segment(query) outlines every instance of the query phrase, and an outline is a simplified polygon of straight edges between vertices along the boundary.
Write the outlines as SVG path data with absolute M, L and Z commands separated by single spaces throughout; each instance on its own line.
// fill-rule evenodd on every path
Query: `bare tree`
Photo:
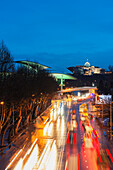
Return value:
M 18 135 L 19 132 L 24 128 L 26 124 L 28 124 L 34 120 L 41 112 L 45 110 L 50 102 L 51 96 L 52 98 L 52 93 L 56 91 L 57 87 L 57 84 L 54 78 L 50 77 L 48 73 L 39 69 L 39 67 L 37 72 L 32 71 L 34 70 L 29 70 L 24 67 L 20 67 L 16 69 L 14 73 L 13 70 L 13 60 L 10 56 L 9 52 L 2 42 L 2 44 L 0 50 L 0 70 L 1 74 L 0 75 L 6 75 L 5 78 L 0 79 L 0 102 L 4 102 L 7 107 L 7 111 L 2 112 L 2 108 L 0 111 L 0 116 L 1 122 L 0 120 L 1 141 L 1 146 L 5 145 L 4 144 L 4 140 L 8 133 L 8 137 L 9 143 L 13 139 L 14 135 Z M 4 74 L 7 72 L 11 72 L 11 74 Z
M 108 67 L 110 72 L 112 72 L 113 74 L 113 66 L 109 65 Z
M 0 45 L 0 72 L 3 73 L 12 72 L 14 69 L 13 57 L 11 55 L 7 47 L 5 46 L 3 40 L 2 43 Z

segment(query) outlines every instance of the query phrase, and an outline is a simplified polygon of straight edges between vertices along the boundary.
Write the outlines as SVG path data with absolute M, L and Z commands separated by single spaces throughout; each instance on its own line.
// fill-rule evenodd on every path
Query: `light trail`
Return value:
M 61 111 L 61 117 L 64 113 L 64 104 L 62 104 Z
M 43 135 L 45 136 L 48 130 L 49 125 L 49 121 L 45 126 L 43 130 Z
M 41 155 L 39 161 L 38 158 L 38 145 L 36 144 L 38 139 L 36 138 L 32 145 L 31 146 L 23 156 L 23 158 L 20 158 L 14 169 L 15 170 L 21 170 L 19 169 L 27 170 L 31 170 L 36 165 L 39 170 L 43 169 L 41 168 L 45 168 L 45 170 L 50 170 L 52 165 L 52 169 L 56 169 L 57 163 L 57 150 L 55 141 L 51 140 L 51 141 L 49 140 L 46 145 L 42 154 Z M 60 137 L 59 135 L 61 150 L 60 155 L 58 158 L 60 157 L 59 162 L 59 170 L 61 169 L 63 157 L 66 140 L 66 136 L 67 132 L 66 130 L 67 128 L 65 125 L 65 120 L 63 115 L 64 113 L 64 107 L 62 104 L 62 106 L 59 111 L 60 111 L 61 119 L 56 120 L 59 122 L 58 128 L 60 126 L 61 128 L 59 129 L 58 129 L 60 133 Z M 48 132 L 48 136 L 52 135 L 53 129 L 53 124 L 52 120 L 57 118 L 57 114 L 56 111 L 52 111 L 51 114 L 51 118 L 49 122 L 48 123 L 49 118 L 48 117 L 44 123 L 43 123 L 45 126 L 43 130 L 43 134 L 45 135 L 47 131 Z M 15 157 L 10 163 L 5 170 L 7 170 L 12 164 L 23 149 L 21 149 Z M 69 115 L 69 111 L 66 118 L 66 122 L 67 120 Z M 47 163 L 46 167 L 44 167 L 45 163 L 46 161 Z M 59 130 L 61 129 L 61 131 Z M 53 143 L 53 145 L 51 144 Z M 52 148 L 51 146 L 52 145 Z
M 28 159 L 25 165 L 24 166 L 23 170 L 32 170 L 32 169 L 36 163 L 37 162 L 38 154 L 38 146 L 37 143 L 33 150 Z
M 61 168 L 62 165 L 63 155 L 65 147 L 67 135 L 65 134 L 67 134 L 66 129 L 66 127 L 64 127 L 63 134 L 61 131 L 62 135 L 60 141 L 61 148 L 58 158 L 58 162 L 57 160 L 58 163 L 57 170 L 61 170 L 62 166 Z M 63 120 L 63 119 L 62 118 L 62 120 Z
M 53 110 L 52 108 L 50 115 L 50 121 L 54 120 L 53 119 Z
M 100 162 L 102 163 L 102 159 L 100 154 L 98 149 L 97 152 Z
M 22 169 L 23 163 L 23 159 L 21 158 L 18 162 L 15 168 L 14 169 L 14 170 L 18 170 Z
M 51 143 L 49 139 L 48 141 L 43 151 L 43 152 L 40 157 L 36 165 L 37 168 L 39 168 L 39 170 L 42 168 L 43 164 L 43 163 L 45 160 L 49 151 L 50 151 L 50 145 Z
M 22 149 L 20 149 L 20 150 L 13 159 L 6 168 L 5 170 L 9 170 L 8 169 L 15 160 L 17 157 L 22 151 Z
M 113 164 L 113 158 L 109 150 L 107 148 L 106 150 Z
M 52 121 L 48 128 L 48 136 L 51 136 L 53 131 L 53 123 Z
M 14 170 L 18 170 L 22 169 L 25 170 L 23 169 L 28 170 L 32 169 L 37 160 L 38 152 L 38 145 L 35 143 L 37 142 L 37 138 L 36 138 L 32 145 L 23 158 L 20 158 L 20 159 L 16 165 L 14 169 Z M 26 157 L 28 159 L 26 163 L 25 162 L 25 166 L 24 164 Z M 29 157 L 30 158 L 27 157 L 28 155 Z M 33 148 L 34 146 L 34 150 Z M 36 147 L 35 145 L 36 144 Z
M 51 170 L 49 169 L 55 170 L 57 165 L 57 154 L 56 141 L 54 141 L 49 155 L 48 159 L 46 163 L 46 170 Z
M 47 118 L 43 124 L 46 124 L 48 122 L 49 118 Z
M 56 121 L 57 117 L 57 113 L 55 108 L 54 110 L 54 121 Z
M 27 155 L 29 155 L 32 149 L 37 141 L 37 137 L 29 150 L 28 148 L 28 150 L 23 159 L 24 160 L 25 159 Z
M 60 123 L 60 118 L 58 116 L 57 123 L 57 131 L 59 129 Z
M 68 166 L 69 158 L 69 153 L 67 153 L 67 157 L 65 166 L 65 170 L 68 170 Z
M 70 133 L 68 132 L 66 143 L 69 144 L 70 142 Z
M 79 154 L 77 154 L 77 160 L 78 170 L 80 169 L 79 166 Z
M 65 130 L 65 122 L 64 117 L 62 117 L 61 124 L 61 136 L 64 134 Z
M 75 132 L 74 135 L 74 142 L 72 143 L 76 144 L 77 143 L 77 139 L 76 136 L 77 136 Z

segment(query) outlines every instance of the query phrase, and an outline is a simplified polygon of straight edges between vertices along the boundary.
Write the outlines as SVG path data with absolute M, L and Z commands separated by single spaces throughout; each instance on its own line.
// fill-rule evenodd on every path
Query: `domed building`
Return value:
M 88 58 L 87 61 L 84 65 L 86 67 L 90 67 L 90 63 L 88 62 Z
M 81 75 L 90 75 L 97 74 L 101 74 L 105 73 L 105 70 L 99 67 L 94 66 L 90 66 L 92 65 L 88 62 L 88 58 L 86 63 L 85 61 L 85 64 L 84 65 L 80 65 L 75 67 L 69 67 L 68 69 L 74 73 L 74 74 Z

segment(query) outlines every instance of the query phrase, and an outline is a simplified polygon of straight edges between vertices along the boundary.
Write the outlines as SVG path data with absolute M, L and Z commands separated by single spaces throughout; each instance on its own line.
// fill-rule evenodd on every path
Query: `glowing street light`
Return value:
M 2 116 L 3 114 L 3 109 L 4 101 L 1 101 L 0 103 L 2 106 Z
M 4 102 L 2 100 L 0 103 L 2 105 L 4 105 Z
M 4 101 L 2 101 L 0 102 L 1 108 L 2 114 L 1 114 L 0 127 L 0 133 L 1 135 L 2 124 L 4 121 L 5 115 L 3 111 L 3 109 Z

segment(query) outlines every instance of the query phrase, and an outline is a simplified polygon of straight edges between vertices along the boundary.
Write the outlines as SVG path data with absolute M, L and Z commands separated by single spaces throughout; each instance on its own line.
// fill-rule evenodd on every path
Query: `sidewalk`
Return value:
M 101 122 L 100 123 L 98 119 L 96 119 L 96 122 L 98 123 L 99 126 L 99 125 L 104 136 L 106 134 L 106 136 L 110 143 L 113 144 L 113 137 L 112 137 L 112 141 L 110 140 L 110 138 L 109 138 L 109 134 L 108 134 L 108 127 L 105 126 L 102 126 Z M 89 111 L 94 117 L 97 115 L 97 108 L 95 107 L 95 105 L 93 105 L 90 102 Z M 103 132 L 103 131 L 105 131 Z M 105 133 L 104 133 L 105 132 Z

